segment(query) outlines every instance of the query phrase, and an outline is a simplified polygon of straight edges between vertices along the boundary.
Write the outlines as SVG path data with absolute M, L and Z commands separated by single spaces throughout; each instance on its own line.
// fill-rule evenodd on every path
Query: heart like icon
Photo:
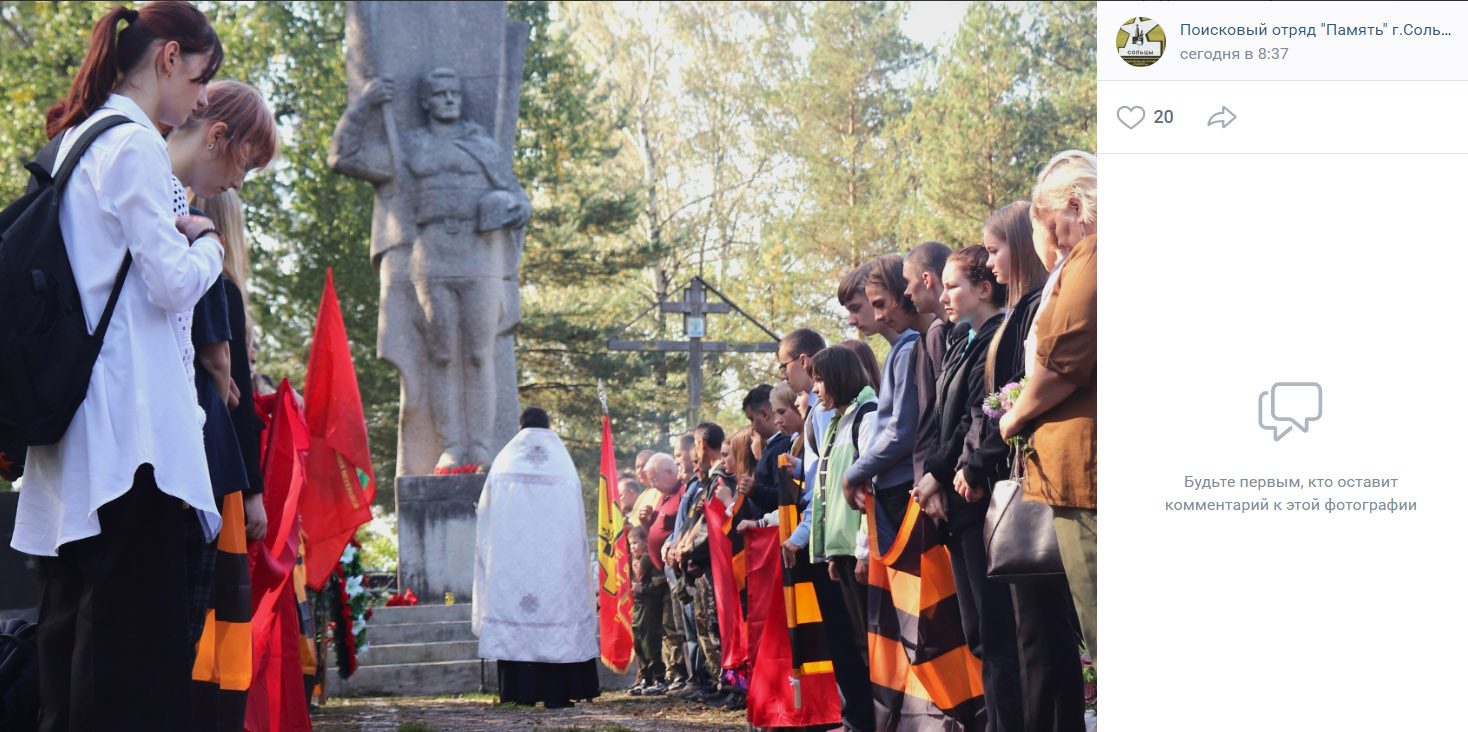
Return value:
M 1144 119 L 1146 111 L 1142 106 L 1120 106 L 1117 111 L 1117 117 L 1119 121 L 1129 129 L 1135 129 Z

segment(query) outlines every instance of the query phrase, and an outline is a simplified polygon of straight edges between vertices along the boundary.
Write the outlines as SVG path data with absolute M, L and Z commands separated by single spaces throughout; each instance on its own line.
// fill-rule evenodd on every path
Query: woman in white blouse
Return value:
M 95 326 L 127 252 L 133 256 L 83 402 L 60 442 L 30 449 L 12 547 L 37 556 L 41 587 L 38 640 L 43 730 L 166 730 L 187 728 L 191 661 L 186 614 L 183 543 L 188 521 L 199 521 L 211 537 L 219 529 L 195 408 L 195 395 L 176 346 L 168 314 L 189 311 L 222 270 L 222 249 L 209 219 L 172 214 L 172 170 L 159 126 L 177 127 L 207 104 L 206 85 L 222 62 L 223 48 L 204 14 L 185 2 L 152 2 L 137 10 L 114 6 L 94 27 L 87 53 L 69 92 L 47 115 L 47 136 L 64 135 L 58 161 L 64 158 L 79 131 L 106 117 L 123 116 L 130 121 L 103 132 L 81 158 L 61 200 L 61 228 L 89 326 Z

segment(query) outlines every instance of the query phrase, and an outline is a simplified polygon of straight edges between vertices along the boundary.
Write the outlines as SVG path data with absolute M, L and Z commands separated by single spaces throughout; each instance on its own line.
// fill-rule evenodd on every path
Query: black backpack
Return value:
M 0 623 L 0 732 L 33 732 L 39 728 L 39 699 L 37 643 L 36 638 L 37 626 L 19 618 Z
M 73 169 L 95 138 L 104 131 L 131 120 L 120 115 L 98 120 L 80 135 L 54 177 L 50 174 L 62 140 L 60 133 L 26 167 L 33 177 L 26 193 L 0 212 L 0 446 L 46 445 L 59 441 L 86 395 L 90 377 L 131 261 L 130 251 L 124 258 L 95 333 L 89 333 L 79 293 L 64 243 L 59 218 L 62 195 Z

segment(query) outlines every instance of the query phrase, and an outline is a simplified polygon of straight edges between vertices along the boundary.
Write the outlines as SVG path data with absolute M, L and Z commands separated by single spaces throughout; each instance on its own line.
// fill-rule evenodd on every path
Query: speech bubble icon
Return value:
M 1270 391 L 1260 392 L 1258 399 L 1258 425 L 1263 429 L 1272 433 L 1274 441 L 1278 442 L 1281 439 L 1291 431 L 1293 427 L 1287 426 L 1281 430 L 1278 425 L 1267 424 L 1265 420 L 1265 400 L 1270 397 Z
M 1323 390 L 1320 384 L 1315 382 L 1277 382 L 1271 388 L 1270 396 L 1271 404 L 1271 415 L 1276 422 L 1287 422 L 1296 426 L 1303 432 L 1308 432 L 1310 422 L 1320 419 L 1323 412 Z

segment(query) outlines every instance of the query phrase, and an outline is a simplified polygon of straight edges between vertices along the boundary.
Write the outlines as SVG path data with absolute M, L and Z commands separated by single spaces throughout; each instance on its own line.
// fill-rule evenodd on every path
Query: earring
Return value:
M 212 151 L 215 147 L 215 143 L 211 143 L 207 145 L 206 149 Z

